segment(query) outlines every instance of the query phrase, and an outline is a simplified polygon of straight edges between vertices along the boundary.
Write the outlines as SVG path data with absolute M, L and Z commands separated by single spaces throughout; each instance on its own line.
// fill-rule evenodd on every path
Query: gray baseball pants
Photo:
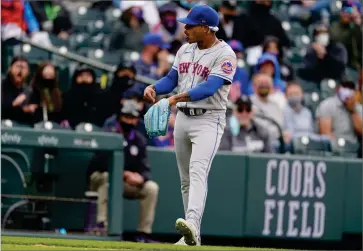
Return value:
M 179 110 L 176 117 L 174 131 L 175 149 L 177 162 L 181 181 L 181 190 L 185 215 L 185 219 L 196 227 L 197 233 L 200 234 L 201 222 L 206 202 L 208 187 L 208 175 L 215 155 L 219 147 L 226 123 L 226 114 L 224 110 L 208 110 L 205 114 L 198 116 L 188 116 Z

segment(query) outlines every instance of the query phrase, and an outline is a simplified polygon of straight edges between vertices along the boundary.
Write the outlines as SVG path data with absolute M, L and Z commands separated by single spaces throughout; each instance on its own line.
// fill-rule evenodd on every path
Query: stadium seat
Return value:
M 320 92 L 319 88 L 319 84 L 315 82 L 309 81 L 307 81 L 301 78 L 297 77 L 296 80 L 296 82 L 298 82 L 302 88 L 304 92 L 305 93 L 309 93 Z
M 343 138 L 339 138 L 333 141 L 332 140 L 331 146 L 332 152 L 334 156 L 351 157 L 357 157 L 359 147 L 359 143 L 354 143 Z
M 80 132 L 103 132 L 105 131 L 101 128 L 97 126 L 90 123 L 85 123 L 81 122 L 83 123 L 78 124 L 75 129 L 75 131 Z
M 1 128 L 6 128 L 21 127 L 29 127 L 28 125 L 22 124 L 12 120 L 6 119 L 2 120 L 1 121 Z
M 122 16 L 122 11 L 118 8 L 110 7 L 112 8 L 107 9 L 104 14 L 105 14 L 104 18 L 105 22 L 112 26 L 113 23 L 119 20 L 120 20 L 121 14 Z
M 102 48 L 103 46 L 103 37 L 101 36 L 95 36 L 91 37 L 89 34 L 82 32 L 84 33 L 76 33 L 71 35 L 69 39 L 70 44 L 70 48 L 75 51 L 79 52 L 79 50 L 82 50 L 87 51 L 88 48 Z
M 91 20 L 93 21 L 89 21 L 87 25 L 87 33 L 92 36 L 96 35 L 100 33 L 105 34 L 110 34 L 111 32 L 111 26 L 107 23 L 102 20 Z
M 34 129 L 39 130 L 70 130 L 66 128 L 61 126 L 61 125 L 55 122 L 49 121 L 43 121 L 39 122 L 34 125 Z
M 300 49 L 305 48 L 307 48 L 311 41 L 310 37 L 304 34 L 303 35 L 299 35 L 295 36 L 293 41 L 294 41 L 295 46 Z
M 322 99 L 325 99 L 334 95 L 335 95 L 335 91 L 337 86 L 337 82 L 335 80 L 331 79 L 324 79 L 320 84 L 321 95 Z
M 121 60 L 122 53 L 123 52 L 119 51 L 108 52 L 101 49 L 89 49 L 87 52 L 86 56 L 91 59 L 107 64 L 116 65 L 118 65 Z
M 61 47 L 63 46 L 68 47 L 69 45 L 68 40 L 65 40 L 61 39 L 54 35 L 50 33 L 49 34 L 49 38 L 51 42 L 53 45 L 53 46 L 57 47 Z
M 352 80 L 355 81 L 357 80 L 359 75 L 358 71 L 356 71 L 356 70 L 349 67 L 348 66 L 345 70 L 345 74 L 347 78 Z
M 93 20 L 102 20 L 104 19 L 104 15 L 99 11 L 94 9 L 88 9 L 88 8 L 84 6 L 80 6 L 76 11 L 71 12 L 71 19 L 74 27 L 74 31 L 77 32 L 86 32 L 88 22 L 92 21 Z
M 13 47 L 13 56 L 17 56 L 21 55 L 25 57 L 30 61 L 28 62 L 37 62 L 45 60 L 51 60 L 52 58 L 52 53 L 50 53 L 44 50 L 37 48 L 30 46 L 32 45 L 26 44 L 20 44 Z
M 306 48 L 292 48 L 288 50 L 287 49 L 286 55 L 289 62 L 294 63 L 301 63 L 303 59 L 303 58 L 306 54 Z
M 310 93 L 305 93 L 304 96 L 304 102 L 305 106 L 311 110 L 313 114 L 313 118 L 314 117 L 316 109 L 318 106 L 320 102 L 320 97 L 318 92 L 314 92 Z
M 326 140 L 322 140 L 319 136 L 310 136 L 306 135 L 308 136 L 301 136 L 295 137 L 292 141 L 292 146 L 294 155 L 295 154 L 309 155 L 318 156 L 328 156 L 330 151 L 330 142 Z

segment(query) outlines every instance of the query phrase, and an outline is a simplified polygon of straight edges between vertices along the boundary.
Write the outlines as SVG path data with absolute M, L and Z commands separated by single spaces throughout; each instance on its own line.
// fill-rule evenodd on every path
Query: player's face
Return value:
M 186 39 L 188 43 L 193 43 L 203 41 L 207 32 L 208 32 L 208 28 L 206 26 L 196 25 L 198 26 L 185 25 L 185 31 Z

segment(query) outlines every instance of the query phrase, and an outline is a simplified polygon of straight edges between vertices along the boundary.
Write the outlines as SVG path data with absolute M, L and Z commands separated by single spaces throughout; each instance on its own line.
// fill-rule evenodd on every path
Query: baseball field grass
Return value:
M 2 236 L 1 239 L 1 250 L 131 250 L 147 250 L 151 251 L 162 250 L 274 250 L 272 249 L 233 247 L 225 246 L 221 247 L 217 246 L 203 246 L 197 247 L 183 246 L 179 246 L 168 244 L 149 244 L 129 242 L 113 241 L 78 240 L 64 239 L 40 238 Z

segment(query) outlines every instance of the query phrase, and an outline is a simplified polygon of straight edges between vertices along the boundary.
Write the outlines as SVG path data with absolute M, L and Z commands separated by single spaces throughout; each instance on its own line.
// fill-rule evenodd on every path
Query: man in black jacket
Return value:
M 151 180 L 150 173 L 150 167 L 147 158 L 147 141 L 145 137 L 135 129 L 139 118 L 138 104 L 133 100 L 125 100 L 122 108 L 119 114 L 114 116 L 105 122 L 105 130 L 110 132 L 121 133 L 124 137 L 124 197 L 131 199 L 140 199 L 140 205 L 139 223 L 137 229 L 138 235 L 135 241 L 142 242 L 153 242 L 150 237 L 152 230 L 152 225 L 154 220 L 155 212 L 158 196 L 159 187 L 157 183 Z M 90 183 L 90 189 L 98 192 L 98 206 L 97 221 L 100 227 L 105 227 L 107 223 L 108 183 L 108 154 L 104 152 L 100 152 L 94 156 L 90 163 L 87 176 Z
M 82 65 L 77 68 L 74 73 L 72 79 L 72 84 L 70 89 L 65 93 L 63 98 L 64 102 L 63 107 L 63 116 L 68 123 L 69 123 L 70 127 L 75 128 L 79 123 L 86 122 L 91 123 L 99 127 L 102 127 L 106 118 L 106 114 L 102 111 L 104 111 L 105 96 L 98 83 L 96 83 L 96 75 L 94 70 L 85 65 Z
M 347 63 L 348 58 L 346 49 L 341 43 L 331 40 L 329 32 L 327 25 L 323 24 L 319 24 L 314 28 L 313 33 L 314 41 L 311 47 L 308 51 L 304 59 L 302 68 L 299 71 L 299 75 L 304 79 L 309 81 L 313 81 L 319 83 L 324 79 L 330 78 L 338 80 L 342 79 Z

